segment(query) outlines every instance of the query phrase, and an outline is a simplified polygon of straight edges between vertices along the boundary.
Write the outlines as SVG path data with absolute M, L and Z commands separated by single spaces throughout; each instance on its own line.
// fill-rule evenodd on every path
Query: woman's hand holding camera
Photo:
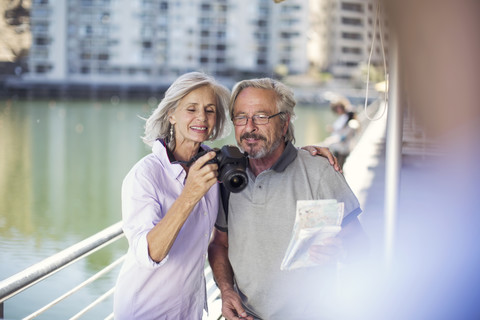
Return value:
M 218 171 L 218 165 L 215 163 L 207 163 L 208 161 L 213 159 L 216 155 L 215 151 L 211 151 L 202 156 L 191 165 L 188 169 L 188 173 L 185 185 L 184 192 L 190 196 L 192 200 L 198 202 L 206 193 L 217 181 Z

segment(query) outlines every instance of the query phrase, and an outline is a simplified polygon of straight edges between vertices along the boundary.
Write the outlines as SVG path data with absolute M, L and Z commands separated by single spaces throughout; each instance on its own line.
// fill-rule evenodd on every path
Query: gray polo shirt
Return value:
M 319 311 L 324 311 L 331 295 L 332 281 L 335 277 L 335 269 L 321 267 L 305 268 L 288 271 L 281 271 L 280 266 L 290 240 L 296 214 L 296 200 L 336 199 L 345 204 L 344 222 L 355 217 L 361 212 L 358 201 L 341 173 L 336 172 L 324 157 L 312 156 L 305 150 L 297 150 L 291 143 L 287 143 L 285 151 L 272 168 L 261 173 L 256 178 L 248 168 L 249 183 L 241 193 L 230 193 L 228 212 L 228 224 L 224 212 L 219 212 L 216 225 L 220 230 L 228 231 L 229 251 L 229 259 L 233 268 L 236 285 L 247 311 L 255 317 L 263 319 L 307 319 L 309 314 L 318 319 Z

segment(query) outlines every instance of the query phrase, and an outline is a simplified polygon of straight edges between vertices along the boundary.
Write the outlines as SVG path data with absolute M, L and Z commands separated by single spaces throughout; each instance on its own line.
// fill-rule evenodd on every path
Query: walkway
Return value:
M 387 111 L 378 120 L 374 120 L 369 123 L 347 160 L 344 166 L 344 175 L 351 188 L 359 200 L 363 213 L 359 216 L 365 230 L 371 239 L 374 251 L 380 254 L 383 249 L 382 245 L 383 241 L 384 219 L 383 215 L 385 180 L 385 140 L 387 117 Z M 378 112 L 382 113 L 382 106 Z M 377 119 L 378 115 L 373 118 Z

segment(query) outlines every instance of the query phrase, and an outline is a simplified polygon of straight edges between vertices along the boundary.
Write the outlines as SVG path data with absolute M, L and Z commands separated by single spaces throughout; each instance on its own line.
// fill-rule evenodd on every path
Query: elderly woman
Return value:
M 129 244 L 127 256 L 119 275 L 115 291 L 114 308 L 115 319 L 201 319 L 206 305 L 204 270 L 208 245 L 219 207 L 220 195 L 217 180 L 217 164 L 206 164 L 215 157 L 215 152 L 208 152 L 189 167 L 183 164 L 198 153 L 209 149 L 203 142 L 221 137 L 224 133 L 230 92 L 206 74 L 192 72 L 179 77 L 168 89 L 163 100 L 146 121 L 144 142 L 152 147 L 152 152 L 135 164 L 125 178 L 122 187 L 122 203 L 123 229 Z M 310 153 L 328 157 L 333 165 L 334 160 L 327 149 L 309 147 Z
M 115 319 L 201 319 L 206 301 L 205 292 L 204 267 L 208 244 L 219 206 L 217 179 L 217 164 L 204 164 L 215 156 L 215 152 L 208 152 L 189 167 L 180 163 L 189 160 L 199 152 L 209 148 L 201 143 L 207 140 L 213 140 L 222 135 L 226 126 L 226 110 L 229 99 L 229 91 L 205 74 L 194 72 L 179 77 L 170 87 L 158 107 L 146 122 L 144 142 L 152 146 L 152 152 L 135 164 L 124 180 L 122 188 L 122 203 L 123 229 L 129 244 L 128 254 L 117 281 L 114 305 Z

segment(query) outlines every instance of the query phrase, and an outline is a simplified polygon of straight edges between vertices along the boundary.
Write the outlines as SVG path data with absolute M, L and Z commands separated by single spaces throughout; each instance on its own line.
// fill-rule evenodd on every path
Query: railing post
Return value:
M 398 42 L 394 38 L 390 45 L 391 53 L 390 61 L 391 67 L 388 83 L 389 97 L 389 103 L 387 121 L 386 152 L 385 197 L 385 254 L 387 269 L 391 269 L 394 263 L 395 249 L 396 242 L 398 200 L 400 185 L 401 155 L 403 122 L 403 108 L 401 100 L 401 75 Z

